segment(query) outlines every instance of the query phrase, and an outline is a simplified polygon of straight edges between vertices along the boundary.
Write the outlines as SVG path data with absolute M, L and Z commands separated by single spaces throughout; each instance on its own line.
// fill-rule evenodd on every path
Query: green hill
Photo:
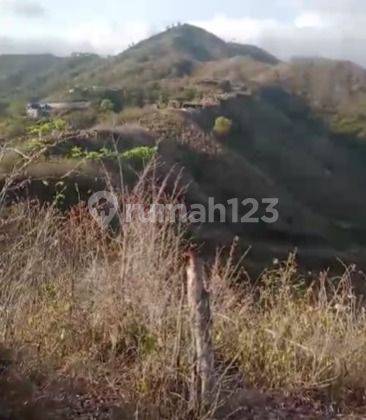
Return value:
M 191 75 L 194 70 L 202 63 L 210 61 L 226 59 L 237 56 L 250 58 L 258 62 L 268 64 L 276 64 L 280 61 L 265 51 L 253 46 L 227 43 L 216 36 L 204 30 L 187 24 L 174 27 L 141 42 L 115 57 L 107 59 L 100 63 L 100 66 L 92 69 L 79 77 L 75 78 L 74 83 L 81 84 L 87 86 L 92 84 L 113 87 L 141 87 L 142 83 L 154 82 L 169 79 L 179 78 Z
M 190 75 L 203 63 L 240 57 L 266 66 L 275 64 L 279 62 L 274 56 L 254 46 L 229 43 L 204 30 L 188 24 L 184 24 L 169 29 L 141 42 L 116 56 L 107 58 L 103 58 L 90 54 L 77 55 L 63 58 L 50 55 L 14 55 L 0 56 L 0 99 L 8 101 L 16 99 L 29 99 L 41 97 L 63 98 L 67 96 L 70 89 L 79 89 L 87 95 L 89 90 L 100 88 L 130 88 L 147 89 L 146 84 L 181 78 Z
M 218 245 L 229 242 L 237 234 L 245 245 L 254 245 L 253 260 L 262 262 L 275 255 L 283 257 L 297 245 L 311 262 L 332 259 L 337 255 L 366 263 L 364 234 L 366 230 L 364 219 L 366 204 L 363 193 L 366 176 L 364 161 L 366 152 L 363 142 L 357 141 L 366 128 L 366 70 L 351 63 L 320 59 L 305 59 L 283 64 L 260 48 L 228 43 L 201 29 L 188 25 L 180 25 L 145 40 L 114 57 L 105 58 L 89 55 L 60 58 L 49 56 L 0 57 L 1 93 L 6 99 L 24 96 L 53 97 L 72 97 L 71 92 L 96 101 L 90 115 L 82 128 L 88 128 L 96 122 L 111 121 L 110 114 L 98 106 L 103 99 L 119 100 L 119 110 L 112 116 L 115 124 L 132 123 L 147 130 L 143 135 L 139 132 L 105 132 L 108 139 L 117 138 L 123 153 L 126 147 L 151 147 L 158 145 L 163 163 L 185 167 L 189 201 L 204 203 L 210 195 L 220 202 L 225 202 L 231 198 L 276 197 L 280 199 L 281 221 L 271 226 L 262 223 L 250 225 L 233 224 L 228 221 L 223 225 L 203 226 L 198 236 L 208 243 Z M 45 157 L 46 161 L 30 167 L 27 176 L 39 180 L 34 189 L 44 188 L 39 175 L 57 182 L 61 172 L 74 167 L 76 158 L 87 157 L 88 162 L 76 179 L 69 180 L 72 188 L 77 181 L 87 192 L 99 169 L 94 160 L 114 156 L 109 142 L 87 133 L 81 138 L 76 132 L 66 146 Z M 214 128 L 219 117 L 230 120 L 230 135 L 223 139 L 217 138 Z M 185 100 L 199 106 L 194 110 L 175 109 L 171 101 L 181 105 Z M 0 170 L 4 180 L 14 156 L 10 154 Z M 16 139 L 16 147 L 34 146 L 27 137 Z M 84 115 L 71 116 L 77 121 L 86 120 Z M 73 150 L 73 146 L 85 149 L 89 150 Z
M 76 54 L 70 57 L 58 57 L 48 54 L 42 55 L 0 55 L 0 100 L 10 101 L 16 99 L 23 99 L 27 100 L 33 97 L 40 97 L 59 89 L 65 89 L 69 80 L 76 78 L 81 73 L 98 64 L 102 59 L 95 55 L 91 54 Z

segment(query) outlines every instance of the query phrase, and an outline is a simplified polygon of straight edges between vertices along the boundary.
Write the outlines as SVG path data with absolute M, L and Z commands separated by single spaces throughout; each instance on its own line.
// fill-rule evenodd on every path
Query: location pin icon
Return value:
M 106 229 L 116 214 L 118 210 L 118 201 L 117 197 L 113 194 L 107 191 L 101 191 L 95 193 L 89 198 L 88 203 L 89 212 L 99 225 L 104 229 Z

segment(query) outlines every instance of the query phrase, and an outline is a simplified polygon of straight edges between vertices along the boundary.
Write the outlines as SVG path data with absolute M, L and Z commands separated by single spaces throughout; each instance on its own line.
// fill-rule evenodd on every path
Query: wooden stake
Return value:
M 190 401 L 192 408 L 200 411 L 211 406 L 213 399 L 214 373 L 214 357 L 211 333 L 212 322 L 209 299 L 209 294 L 206 288 L 206 276 L 202 260 L 192 251 L 189 254 L 189 261 L 187 269 L 187 287 L 188 303 L 190 312 L 191 328 L 194 345 L 194 355 Z

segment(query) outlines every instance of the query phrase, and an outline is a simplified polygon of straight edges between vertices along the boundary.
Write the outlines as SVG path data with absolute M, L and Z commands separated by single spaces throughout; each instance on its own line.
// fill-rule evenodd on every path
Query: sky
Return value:
M 263 48 L 285 60 L 295 56 L 322 56 L 331 58 L 351 60 L 366 67 L 366 0 L 179 0 L 0 0 L 0 54 L 39 53 L 52 53 L 58 55 L 67 55 L 73 52 L 93 52 L 103 55 L 117 54 L 127 48 L 131 43 L 135 43 L 164 29 L 169 25 L 177 22 L 194 24 L 210 31 L 226 40 L 253 44 Z

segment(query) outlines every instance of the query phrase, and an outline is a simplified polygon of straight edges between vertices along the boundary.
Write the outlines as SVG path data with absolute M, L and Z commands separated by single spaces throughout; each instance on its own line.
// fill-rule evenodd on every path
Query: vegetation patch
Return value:
M 67 127 L 67 123 L 63 119 L 58 118 L 45 121 L 40 121 L 33 125 L 29 127 L 27 131 L 29 135 L 36 135 L 40 138 L 51 134 L 55 131 L 59 132 L 63 132 Z
M 82 149 L 81 147 L 75 146 L 70 151 L 68 157 L 72 159 L 76 159 L 99 160 L 108 159 L 112 160 L 119 159 L 132 162 L 139 164 L 144 164 L 148 163 L 151 159 L 155 157 L 157 151 L 157 147 L 151 147 L 143 146 L 134 148 L 127 151 L 123 152 L 114 151 L 105 147 L 95 151 L 87 151 Z
M 220 137 L 224 137 L 230 134 L 233 125 L 232 120 L 222 116 L 219 116 L 215 121 L 215 123 L 213 129 L 214 134 L 215 134 Z

